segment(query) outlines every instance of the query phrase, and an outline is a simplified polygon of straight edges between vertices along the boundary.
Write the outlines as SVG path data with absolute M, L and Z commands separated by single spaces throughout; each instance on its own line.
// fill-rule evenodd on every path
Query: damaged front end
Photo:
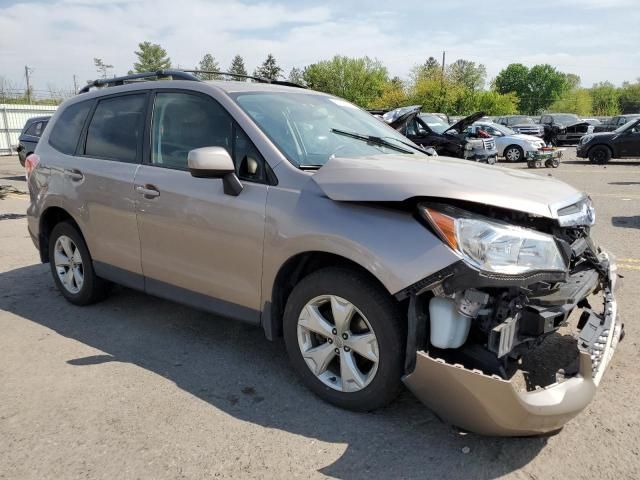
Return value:
M 419 399 L 445 420 L 465 429 L 487 435 L 533 435 L 556 431 L 587 406 L 591 400 L 618 343 L 624 334 L 614 297 L 617 275 L 614 259 L 594 245 L 588 233 L 594 214 L 587 198 L 558 211 L 558 219 L 543 218 L 501 210 L 493 210 L 489 218 L 460 209 L 439 205 L 420 205 L 422 221 L 460 256 L 460 261 L 397 293 L 398 299 L 409 299 L 409 321 L 405 383 Z

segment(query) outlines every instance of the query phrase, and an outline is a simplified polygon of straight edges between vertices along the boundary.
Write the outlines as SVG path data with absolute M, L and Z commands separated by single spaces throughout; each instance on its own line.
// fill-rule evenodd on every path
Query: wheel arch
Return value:
M 520 149 L 522 152 L 522 156 L 521 160 L 525 160 L 525 153 L 524 149 L 521 145 L 514 143 L 509 143 L 508 145 L 504 147 L 502 151 L 501 156 L 504 156 L 507 150 L 514 147 Z
M 615 153 L 614 149 L 611 145 L 604 143 L 597 143 L 599 144 L 591 145 L 587 151 L 587 157 L 589 157 L 591 153 L 592 150 L 597 147 L 604 147 L 608 149 L 611 154 L 611 158 L 615 158 Z
M 271 292 L 263 306 L 262 317 L 262 324 L 266 337 L 271 340 L 282 336 L 282 318 L 287 301 L 294 287 L 304 278 L 314 272 L 327 267 L 339 267 L 348 268 L 359 272 L 371 279 L 385 291 L 389 293 L 390 298 L 394 298 L 384 285 L 370 270 L 353 260 L 337 254 L 323 251 L 307 251 L 296 254 L 283 263 L 276 275 Z
M 73 224 L 80 234 L 85 238 L 78 223 L 68 211 L 61 207 L 57 206 L 50 206 L 41 214 L 39 222 L 39 230 L 38 239 L 41 263 L 48 263 L 49 259 L 49 242 L 50 234 L 54 227 L 61 222 L 68 221 Z

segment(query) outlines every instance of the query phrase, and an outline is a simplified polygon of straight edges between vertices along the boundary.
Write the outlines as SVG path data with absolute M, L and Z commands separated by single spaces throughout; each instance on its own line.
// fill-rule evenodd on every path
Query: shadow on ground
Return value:
M 0 274 L 0 308 L 104 352 L 90 357 L 68 359 L 67 363 L 79 367 L 109 362 L 126 362 L 151 371 L 173 382 L 182 389 L 240 420 L 327 442 L 346 444 L 346 449 L 341 458 L 321 469 L 321 473 L 340 478 L 496 478 L 527 465 L 546 445 L 547 438 L 491 438 L 462 433 L 440 421 L 406 391 L 390 407 L 368 414 L 359 414 L 338 409 L 324 403 L 304 388 L 290 369 L 283 342 L 268 342 L 259 328 L 216 317 L 123 288 L 117 288 L 105 302 L 89 307 L 76 307 L 67 303 L 55 289 L 47 265 L 32 265 Z M 469 453 L 463 453 L 463 447 L 469 447 Z
M 626 228 L 631 228 L 640 229 L 640 216 L 614 216 L 611 221 L 613 226 L 617 227 Z
M 640 166 L 640 162 L 636 159 L 629 159 L 611 160 L 605 164 L 593 164 L 587 159 L 583 160 L 580 159 L 576 160 L 561 160 L 561 163 L 590 166 L 594 167 L 594 169 L 601 168 L 605 168 L 608 166 L 620 165 L 621 166 Z

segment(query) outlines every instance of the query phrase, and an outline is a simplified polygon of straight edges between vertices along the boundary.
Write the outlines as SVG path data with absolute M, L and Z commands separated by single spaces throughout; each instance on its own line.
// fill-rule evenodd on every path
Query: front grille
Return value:
M 531 126 L 533 127 L 515 127 L 514 130 L 521 134 L 535 135 L 539 135 L 541 133 L 539 128 L 537 127 Z
M 495 141 L 494 139 L 490 139 L 488 140 L 484 140 L 484 146 L 486 150 L 491 150 L 495 149 L 496 146 Z

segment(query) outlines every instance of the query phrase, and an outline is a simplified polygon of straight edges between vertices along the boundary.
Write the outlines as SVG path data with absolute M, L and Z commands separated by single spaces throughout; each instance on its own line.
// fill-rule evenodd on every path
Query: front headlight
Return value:
M 529 229 L 515 226 L 450 207 L 442 206 L 432 206 L 421 204 L 419 208 L 420 215 L 433 227 L 442 239 L 468 263 L 483 271 L 514 275 L 538 271 L 566 271 L 566 265 L 555 241 L 552 236 Z

